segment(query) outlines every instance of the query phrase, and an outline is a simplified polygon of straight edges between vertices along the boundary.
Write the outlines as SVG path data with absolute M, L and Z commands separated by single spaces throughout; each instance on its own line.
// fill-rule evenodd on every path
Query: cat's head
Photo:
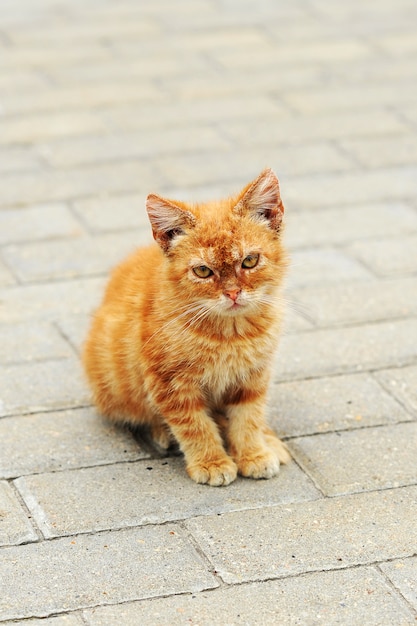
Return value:
M 281 284 L 287 264 L 287 259 L 281 243 L 282 221 L 284 210 L 280 195 L 278 179 L 271 169 L 266 169 L 236 197 L 221 201 L 194 205 L 168 200 L 152 194 L 147 198 L 147 209 L 154 237 L 167 259 L 169 281 L 176 285 L 180 299 L 201 308 L 202 315 L 231 316 L 259 313 L 272 304 L 276 288 Z

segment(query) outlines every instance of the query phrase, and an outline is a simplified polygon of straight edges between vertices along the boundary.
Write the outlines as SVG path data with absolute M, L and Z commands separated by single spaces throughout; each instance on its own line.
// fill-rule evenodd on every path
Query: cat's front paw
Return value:
M 235 480 L 237 476 L 237 467 L 231 458 L 226 458 L 218 461 L 214 461 L 188 464 L 187 469 L 187 473 L 196 483 L 208 484 L 211 486 L 226 486 Z
M 247 455 L 241 458 L 237 461 L 238 471 L 242 476 L 257 479 L 268 479 L 278 474 L 280 466 L 280 462 L 278 456 L 271 451 L 266 451 L 250 455 Z

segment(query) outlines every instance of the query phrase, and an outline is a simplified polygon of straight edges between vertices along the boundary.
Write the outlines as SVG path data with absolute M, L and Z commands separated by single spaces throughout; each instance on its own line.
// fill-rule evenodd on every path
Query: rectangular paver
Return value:
M 5 366 L 2 372 L 2 388 L 0 394 L 0 417 L 14 415 L 61 409 L 72 407 L 88 406 L 91 402 L 89 392 L 78 359 L 53 360 L 27 364 L 22 364 Z
M 417 439 L 417 422 L 374 428 L 368 428 L 342 433 L 331 433 L 295 439 L 290 442 L 290 448 L 299 462 L 325 494 L 329 496 L 379 489 L 398 487 L 417 483 L 417 465 L 416 461 Z
M 5 481 L 0 481 L 0 546 L 15 545 L 36 541 L 38 537 L 19 501 L 11 486 Z
M 382 281 L 378 279 L 348 281 L 341 283 L 305 285 L 300 288 L 292 288 L 288 295 L 290 302 L 294 300 L 296 308 L 298 303 L 315 321 L 318 326 L 325 327 L 331 325 L 356 324 L 366 322 L 374 322 L 407 317 L 417 315 L 417 290 L 415 286 L 415 276 L 388 278 Z
M 1 349 L 0 356 L 0 363 L 5 364 L 10 364 L 22 362 L 28 362 L 69 357 L 73 355 L 73 351 L 69 345 L 64 339 L 56 328 L 51 324 L 39 322 L 22 322 L 13 324 L 0 324 Z
M 0 477 L 9 478 L 51 471 L 56 471 L 111 463 L 137 460 L 148 456 L 129 432 L 114 426 L 96 414 L 93 408 L 84 408 L 4 418 L 0 420 Z
M 417 511 L 417 486 L 397 489 L 273 507 L 256 510 L 196 518 L 185 523 L 224 581 L 230 584 L 296 575 L 306 571 L 335 569 L 378 561 L 409 556 L 414 553 L 417 537 L 415 522 Z
M 292 436 L 313 434 L 337 430 L 349 430 L 410 420 L 412 416 L 404 410 L 403 406 L 393 398 L 369 374 L 352 374 L 272 384 L 269 396 L 269 412 L 272 424 L 281 436 Z
M 100 607 L 84 613 L 88 626 L 107 626 L 111 624 L 121 623 L 125 626 L 135 626 L 139 623 L 143 626 L 180 626 L 197 623 L 201 626 L 212 626 L 214 618 L 218 624 L 253 626 L 264 626 L 278 624 L 285 626 L 300 624 L 311 626 L 321 623 L 332 624 L 361 624 L 366 615 L 366 626 L 379 626 L 384 623 L 410 625 L 414 623 L 414 615 L 400 596 L 395 594 L 377 570 L 370 566 L 348 570 L 313 573 L 290 579 L 247 584 L 200 593 L 197 597 L 188 595 L 149 600 L 110 607 Z
M 382 571 L 387 575 L 394 585 L 413 607 L 417 611 L 417 557 L 415 556 L 408 559 L 402 559 L 382 564 L 381 567 Z
M 417 343 L 414 339 L 417 335 L 417 320 L 411 319 L 332 329 L 308 331 L 298 335 L 290 335 L 282 337 L 276 360 L 275 380 L 287 380 L 297 378 L 315 377 L 337 373 L 356 372 L 409 365 L 415 360 L 417 353 Z
M 361 239 L 368 239 L 386 236 L 392 237 L 417 232 L 417 211 L 409 204 L 397 202 L 336 207 L 332 209 L 321 209 L 289 212 L 286 218 L 285 241 L 290 248 L 299 247 L 327 246 L 331 243 L 334 246 L 347 243 Z
M 281 503 L 313 499 L 320 496 L 318 492 L 294 462 L 282 468 L 280 474 L 272 480 L 262 481 L 239 479 L 226 489 L 209 489 L 204 485 L 197 485 L 189 479 L 185 472 L 183 459 L 168 458 L 161 460 L 147 460 L 143 462 L 122 464 L 26 477 L 18 480 L 16 484 L 28 506 L 33 513 L 44 534 L 49 537 L 108 529 L 178 520 L 200 515 L 255 508 Z M 107 507 L 101 506 L 104 500 Z
M 43 323 L 47 320 L 53 323 L 61 316 L 67 315 L 90 314 L 98 305 L 101 300 L 108 277 L 92 277 L 31 285 L 14 285 L 7 289 L 3 289 L 1 296 L 2 302 L 0 309 L 0 323 L 21 322 L 38 319 Z
M 92 253 L 93 243 L 89 237 L 81 237 L 59 241 L 38 242 L 6 246 L 3 250 L 3 257 L 22 282 L 44 281 L 92 275 L 109 272 L 109 270 L 141 244 L 150 243 L 152 236 L 151 232 L 135 231 L 121 234 L 115 234 L 111 233 L 97 237 L 94 241 L 94 253 Z
M 71 237 L 78 236 L 83 232 L 81 224 L 74 218 L 69 209 L 65 204 L 52 203 L 49 204 L 11 210 L 2 210 L 0 213 L 0 244 L 3 245 L 20 242 L 63 237 Z
M 175 593 L 194 592 L 214 587 L 218 584 L 181 530 L 175 524 L 84 536 L 72 537 L 18 547 L 6 548 L 1 551 L 0 576 L 0 620 L 37 616 L 44 616 L 75 609 Z M 16 589 L 16 580 L 20 583 Z
M 411 365 L 413 366 L 397 369 L 393 369 L 376 373 L 375 376 L 380 383 L 412 413 L 417 418 L 417 365 Z
M 349 247 L 349 252 L 364 263 L 368 267 L 379 276 L 411 275 L 415 275 L 417 268 L 417 234 L 406 236 L 376 240 L 369 242 L 356 242 Z

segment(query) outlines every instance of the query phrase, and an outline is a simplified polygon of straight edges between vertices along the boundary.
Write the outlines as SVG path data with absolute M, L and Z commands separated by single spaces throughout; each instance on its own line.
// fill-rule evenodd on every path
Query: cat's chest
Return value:
M 272 348 L 270 341 L 259 341 L 254 344 L 228 343 L 221 345 L 210 351 L 206 351 L 205 359 L 202 363 L 202 368 L 201 383 L 210 393 L 216 397 L 221 397 L 227 389 L 247 382 L 251 374 L 255 370 L 263 370 L 270 364 Z

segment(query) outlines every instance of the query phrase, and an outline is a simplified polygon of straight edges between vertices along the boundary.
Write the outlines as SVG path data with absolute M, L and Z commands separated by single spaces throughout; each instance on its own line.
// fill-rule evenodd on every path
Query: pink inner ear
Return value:
M 236 207 L 240 213 L 245 210 L 252 214 L 254 218 L 262 218 L 268 220 L 272 228 L 276 230 L 279 228 L 284 210 L 280 194 L 279 181 L 272 169 L 265 169 L 254 182 L 247 187 Z
M 190 212 L 181 208 L 172 202 L 161 197 L 155 194 L 150 194 L 147 199 L 146 207 L 153 231 L 153 235 L 155 239 L 164 251 L 167 251 L 171 242 L 177 235 L 181 233 L 186 226 L 192 226 L 195 222 L 195 218 Z

